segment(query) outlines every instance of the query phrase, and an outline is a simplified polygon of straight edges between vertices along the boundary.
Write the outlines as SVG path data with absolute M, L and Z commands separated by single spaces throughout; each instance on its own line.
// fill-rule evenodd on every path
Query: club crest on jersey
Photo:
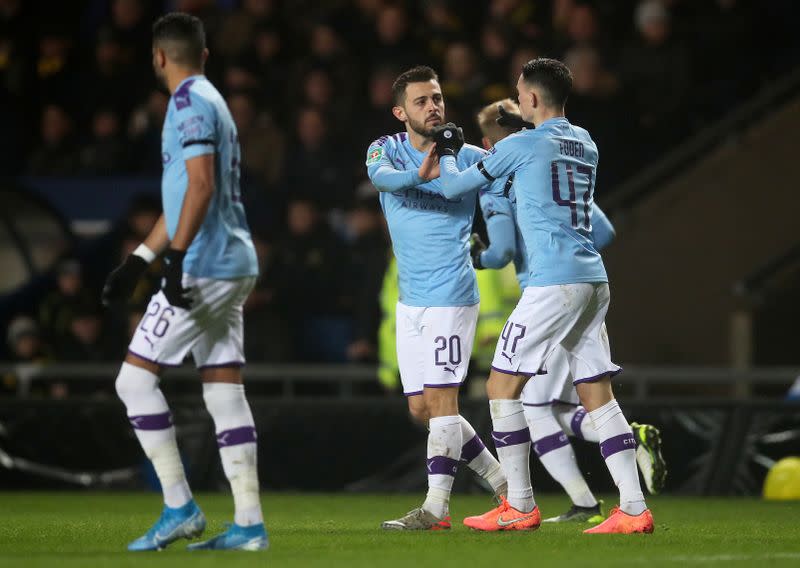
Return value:
M 383 155 L 383 147 L 378 146 L 368 148 L 366 165 L 371 165 L 379 162 Z

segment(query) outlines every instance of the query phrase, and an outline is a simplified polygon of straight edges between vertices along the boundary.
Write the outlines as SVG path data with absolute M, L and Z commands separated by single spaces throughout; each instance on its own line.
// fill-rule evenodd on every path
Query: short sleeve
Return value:
M 505 177 L 514 172 L 521 164 L 530 159 L 530 152 L 526 153 L 520 151 L 522 145 L 518 134 L 514 134 L 500 141 L 489 151 L 488 155 L 481 159 L 477 165 L 479 171 L 490 181 L 494 182 L 496 179 Z
M 181 146 L 183 159 L 187 160 L 197 156 L 215 153 L 218 141 L 219 133 L 217 127 L 216 113 L 213 105 L 200 97 L 186 92 L 182 98 L 174 97 L 176 110 L 173 116 L 173 122 L 178 134 L 178 141 Z

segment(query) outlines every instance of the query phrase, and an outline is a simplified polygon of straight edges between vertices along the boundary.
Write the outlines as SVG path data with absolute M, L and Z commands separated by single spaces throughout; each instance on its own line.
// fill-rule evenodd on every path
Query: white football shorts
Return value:
M 455 307 L 412 307 L 398 302 L 396 309 L 396 343 L 399 367 L 404 394 L 410 396 L 422 394 L 424 388 L 438 388 L 459 386 L 466 377 L 474 339 L 479 308 L 479 304 Z
M 547 374 L 531 376 L 530 380 L 526 383 L 521 394 L 521 400 L 525 406 L 548 406 L 554 403 L 559 403 L 577 406 L 580 402 L 573 384 L 569 366 L 568 355 L 565 349 L 558 345 L 547 360 Z
M 608 283 L 577 283 L 540 287 L 527 287 L 514 310 L 509 317 L 498 341 L 492 366 L 497 371 L 509 374 L 535 376 L 538 380 L 549 374 L 550 358 L 559 346 L 565 350 L 566 365 L 573 384 L 595 381 L 607 374 L 615 375 L 622 369 L 611 361 L 609 340 L 604 323 L 610 300 Z M 559 363 L 557 358 L 553 363 L 556 372 Z
M 184 274 L 183 285 L 191 290 L 192 307 L 188 310 L 171 306 L 161 290 L 153 295 L 129 345 L 129 352 L 143 359 L 165 366 L 180 366 L 190 351 L 198 368 L 231 366 L 242 366 L 245 362 L 243 343 L 243 305 L 254 285 L 257 278 L 251 277 L 227 280 L 194 277 Z

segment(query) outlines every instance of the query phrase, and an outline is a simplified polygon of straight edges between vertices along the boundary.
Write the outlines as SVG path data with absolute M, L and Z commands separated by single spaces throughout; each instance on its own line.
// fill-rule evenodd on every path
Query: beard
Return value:
M 440 123 L 435 125 L 428 126 L 426 122 L 419 122 L 409 117 L 408 120 L 408 125 L 411 130 L 423 137 L 428 138 L 432 138 L 433 134 L 432 130 L 444 122 L 440 119 Z
M 154 67 L 154 74 L 156 81 L 157 88 L 163 91 L 169 92 L 167 80 L 165 74 L 159 71 L 159 69 Z

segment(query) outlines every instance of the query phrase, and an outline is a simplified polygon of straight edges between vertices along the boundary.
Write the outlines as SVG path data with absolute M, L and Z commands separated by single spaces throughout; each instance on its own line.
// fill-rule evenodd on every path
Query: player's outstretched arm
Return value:
M 442 192 L 445 197 L 449 199 L 454 199 L 479 189 L 489 183 L 489 180 L 481 174 L 478 168 L 479 163 L 471 166 L 463 171 L 459 171 L 455 157 L 446 155 L 440 158 L 440 175 L 442 183 Z
M 368 149 L 365 163 L 369 178 L 379 192 L 392 192 L 410 189 L 426 181 L 422 174 L 430 175 L 436 164 L 431 162 L 427 157 L 419 169 L 415 170 L 398 170 L 394 165 L 391 158 L 395 150 L 394 142 L 391 137 L 385 136 L 373 142 Z
M 615 228 L 604 212 L 594 203 L 592 211 L 592 235 L 595 247 L 598 251 L 606 247 L 613 241 L 616 236 Z
M 497 212 L 486 220 L 486 227 L 490 245 L 480 254 L 479 261 L 482 268 L 500 269 L 507 265 L 514 257 L 516 251 L 515 232 L 516 231 L 514 221 L 512 217 L 504 212 Z

